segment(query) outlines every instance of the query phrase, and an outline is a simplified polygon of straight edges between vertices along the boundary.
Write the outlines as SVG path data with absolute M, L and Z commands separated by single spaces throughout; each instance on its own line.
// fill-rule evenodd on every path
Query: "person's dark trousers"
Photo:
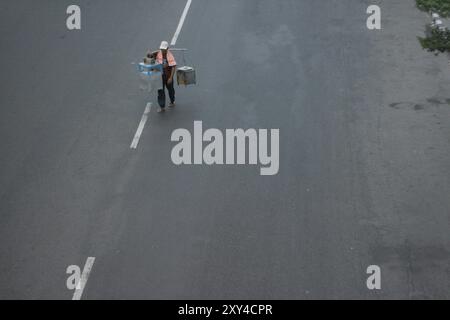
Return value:
M 169 85 L 167 82 L 167 76 L 163 74 L 162 78 L 163 84 L 163 88 L 160 90 L 158 90 L 158 102 L 161 108 L 165 108 L 165 100 L 166 102 L 165 89 L 167 88 L 169 94 L 170 102 L 173 103 L 175 102 L 175 92 L 173 78 L 171 83 Z

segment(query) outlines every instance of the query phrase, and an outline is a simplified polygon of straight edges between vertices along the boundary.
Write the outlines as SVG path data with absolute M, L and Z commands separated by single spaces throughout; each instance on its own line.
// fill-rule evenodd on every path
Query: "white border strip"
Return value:
M 148 118 L 148 116 L 150 113 L 152 105 L 152 103 L 147 103 L 144 113 L 142 117 L 139 125 L 130 147 L 132 149 L 136 149 L 140 139 L 142 133 Z
M 171 46 L 173 46 L 176 44 L 177 40 L 182 28 L 186 17 L 190 7 L 192 0 L 188 0 L 185 7 L 179 22 L 178 26 L 174 35 L 171 42 Z

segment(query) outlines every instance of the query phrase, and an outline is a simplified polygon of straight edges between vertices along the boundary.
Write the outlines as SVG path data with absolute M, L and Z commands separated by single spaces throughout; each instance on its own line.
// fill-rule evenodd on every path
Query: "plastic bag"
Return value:
M 162 78 L 161 73 L 157 72 L 154 72 L 150 74 L 142 73 L 140 73 L 140 90 L 142 90 L 148 92 L 154 92 L 157 90 L 162 88 Z

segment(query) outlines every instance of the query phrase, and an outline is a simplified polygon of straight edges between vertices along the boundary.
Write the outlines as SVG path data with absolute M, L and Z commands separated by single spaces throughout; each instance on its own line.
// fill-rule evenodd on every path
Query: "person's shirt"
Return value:
M 173 66 L 174 68 L 177 64 L 176 61 L 172 53 L 168 50 L 166 56 L 166 58 L 163 57 L 163 55 L 161 51 L 159 51 L 156 57 L 156 62 L 163 65 L 164 74 L 167 76 L 170 76 Z

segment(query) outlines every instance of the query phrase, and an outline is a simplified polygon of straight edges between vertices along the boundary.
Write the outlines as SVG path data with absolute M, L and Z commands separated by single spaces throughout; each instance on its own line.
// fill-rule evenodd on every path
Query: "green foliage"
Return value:
M 446 52 L 450 52 L 450 30 L 441 30 L 436 27 L 427 26 L 426 38 L 419 37 L 419 40 L 423 48 L 427 50 L 436 54 Z M 419 9 L 427 12 L 431 12 L 438 13 L 440 16 L 445 18 L 450 16 L 450 0 L 416 0 L 417 6 Z
M 432 11 L 437 13 L 441 15 L 443 17 L 449 17 L 450 15 L 450 0 L 416 0 L 417 6 L 420 10 L 426 11 L 428 12 Z
M 425 38 L 419 38 L 420 44 L 421 42 L 422 47 L 430 52 L 433 52 L 437 54 L 445 52 L 450 52 L 450 30 L 440 30 L 434 27 L 429 30 L 429 35 Z

